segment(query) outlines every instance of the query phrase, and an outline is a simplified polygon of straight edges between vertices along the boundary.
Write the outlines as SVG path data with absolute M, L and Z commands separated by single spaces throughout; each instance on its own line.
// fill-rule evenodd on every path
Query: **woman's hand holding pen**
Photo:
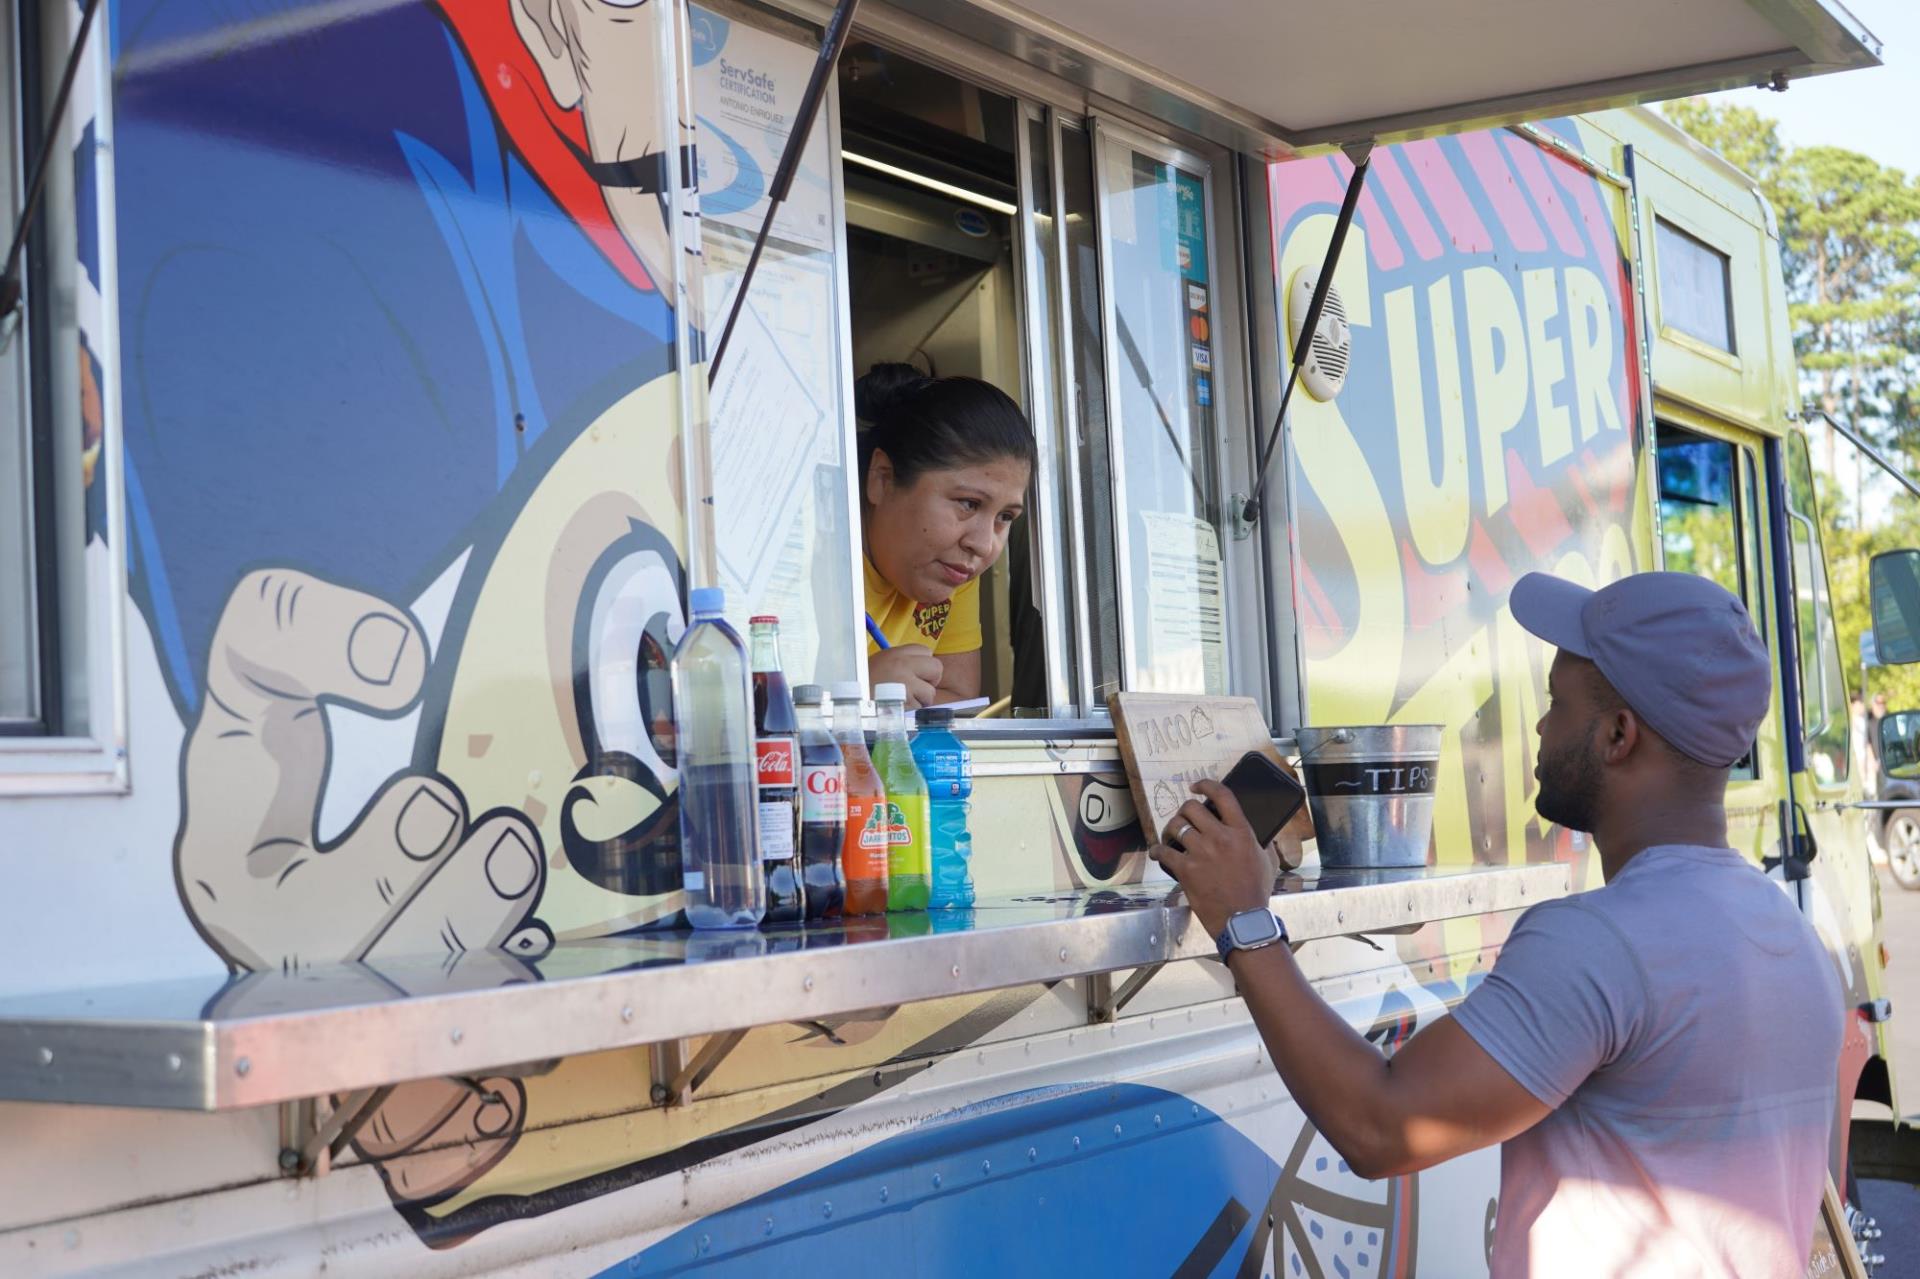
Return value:
M 943 665 L 927 646 L 917 644 L 897 645 L 868 658 L 870 684 L 875 686 L 887 682 L 896 682 L 905 685 L 908 709 L 933 705 L 938 695 L 937 690 L 943 674 Z

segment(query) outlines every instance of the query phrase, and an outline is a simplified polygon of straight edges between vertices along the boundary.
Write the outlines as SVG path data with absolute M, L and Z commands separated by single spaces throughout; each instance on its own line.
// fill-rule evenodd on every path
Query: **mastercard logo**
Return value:
M 1208 340 L 1209 334 L 1209 327 L 1207 317 L 1200 314 L 1191 314 L 1189 320 L 1190 330 L 1193 340 L 1197 342 L 1204 342 Z

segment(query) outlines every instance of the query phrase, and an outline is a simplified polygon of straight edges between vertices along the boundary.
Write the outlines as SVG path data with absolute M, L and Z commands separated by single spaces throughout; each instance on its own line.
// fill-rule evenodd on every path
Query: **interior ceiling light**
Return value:
M 868 157 L 844 150 L 841 154 L 843 161 L 908 182 L 926 189 L 1008 216 L 1015 215 L 1018 211 L 1015 205 Z

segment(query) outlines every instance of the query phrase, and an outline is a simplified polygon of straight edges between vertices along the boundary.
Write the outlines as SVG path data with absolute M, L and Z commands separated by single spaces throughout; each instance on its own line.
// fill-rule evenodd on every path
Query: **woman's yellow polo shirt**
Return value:
M 920 604 L 898 591 L 864 558 L 866 611 L 887 638 L 889 646 L 918 643 L 926 646 L 937 655 L 976 651 L 982 646 L 977 577 L 960 586 L 949 600 L 934 604 Z M 869 656 L 880 649 L 868 636 Z

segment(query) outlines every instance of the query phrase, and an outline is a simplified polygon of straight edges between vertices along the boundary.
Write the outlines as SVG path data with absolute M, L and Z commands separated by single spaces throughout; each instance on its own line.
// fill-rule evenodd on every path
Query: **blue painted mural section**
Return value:
M 318 4 L 279 4 L 241 23 L 226 8 L 131 0 L 113 7 L 126 456 L 136 598 L 158 640 L 170 691 L 184 716 L 194 711 L 212 629 L 235 582 L 253 565 L 293 566 L 392 600 L 410 600 L 478 536 L 499 491 L 559 451 L 545 432 L 576 433 L 622 395 L 671 368 L 671 313 L 659 294 L 625 280 L 562 210 L 504 135 L 444 15 L 424 3 L 377 6 L 347 21 Z
M 1280 1171 L 1269 1155 L 1219 1116 L 1177 1094 L 1147 1087 L 1115 1084 L 1011 1094 L 937 1119 L 685 1228 L 602 1274 L 605 1278 L 685 1274 L 733 1276 L 893 1273 L 920 1279 L 1080 1275 L 1236 1275 Z

